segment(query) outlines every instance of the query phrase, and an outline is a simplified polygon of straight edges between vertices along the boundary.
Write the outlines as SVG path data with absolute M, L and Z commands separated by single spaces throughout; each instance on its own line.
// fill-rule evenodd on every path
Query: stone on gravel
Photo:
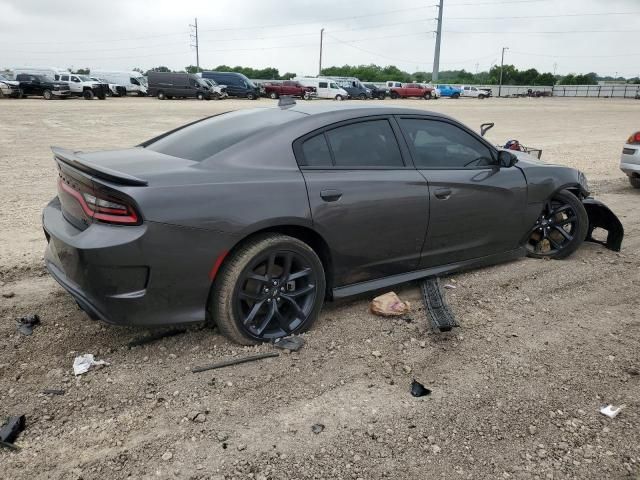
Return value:
M 161 460 L 167 461 L 171 460 L 173 457 L 173 456 L 172 452 L 168 451 L 164 453 L 161 458 L 163 459 Z

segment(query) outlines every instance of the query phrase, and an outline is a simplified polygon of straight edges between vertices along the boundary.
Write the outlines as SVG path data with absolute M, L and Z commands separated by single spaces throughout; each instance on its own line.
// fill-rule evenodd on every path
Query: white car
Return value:
M 461 86 L 461 97 L 469 97 L 481 99 L 487 98 L 492 96 L 492 91 L 488 89 L 481 89 L 477 87 L 473 86 Z
M 304 86 L 316 87 L 317 97 L 318 98 L 332 99 L 341 101 L 348 99 L 348 95 L 347 91 L 340 87 L 335 80 L 319 77 L 296 77 L 292 79 L 298 82 Z
M 623 149 L 620 164 L 620 168 L 629 178 L 631 185 L 635 188 L 640 188 L 640 131 L 630 136 Z
M 0 98 L 7 97 L 11 97 L 20 98 L 22 95 L 19 82 L 10 80 L 0 74 Z

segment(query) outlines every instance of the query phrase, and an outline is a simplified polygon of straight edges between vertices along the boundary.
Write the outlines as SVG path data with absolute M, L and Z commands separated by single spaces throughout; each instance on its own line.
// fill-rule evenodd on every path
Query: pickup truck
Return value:
M 428 100 L 433 97 L 433 88 L 428 86 L 421 85 L 421 84 L 412 83 L 410 84 L 404 84 L 400 87 L 394 87 L 390 89 L 390 97 L 393 99 L 401 98 L 418 97 L 423 98 Z
M 18 98 L 22 97 L 22 93 L 18 82 L 10 80 L 0 74 L 0 98 L 7 97 L 11 97 Z
M 108 84 L 94 81 L 85 75 L 64 73 L 61 73 L 56 75 L 55 79 L 68 84 L 73 96 L 80 96 L 87 100 L 90 100 L 97 96 L 101 100 L 105 99 L 109 88 Z
M 446 97 L 456 99 L 460 97 L 462 93 L 462 89 L 448 85 L 437 85 L 438 91 L 439 89 L 441 97 Z
M 372 98 L 383 100 L 385 99 L 388 93 L 388 89 L 386 88 L 381 88 L 372 83 L 366 83 L 363 85 L 371 91 Z
M 47 101 L 55 97 L 60 98 L 66 98 L 70 96 L 71 92 L 68 83 L 55 81 L 43 75 L 27 74 L 18 74 L 16 77 L 16 81 L 18 81 L 23 97 L 32 96 L 43 96 Z
M 489 89 L 481 89 L 477 87 L 473 86 L 461 86 L 461 96 L 482 99 L 492 96 L 492 91 Z
M 303 99 L 307 100 L 316 95 L 316 87 L 304 86 L 297 81 L 284 81 L 280 83 L 271 83 L 265 84 L 264 89 L 265 95 L 273 99 L 277 99 L 282 95 L 286 95 L 303 98 Z

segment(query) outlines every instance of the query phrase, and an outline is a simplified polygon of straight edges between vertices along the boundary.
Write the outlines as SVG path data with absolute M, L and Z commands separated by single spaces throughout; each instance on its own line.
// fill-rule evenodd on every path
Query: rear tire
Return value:
M 269 96 L 270 98 L 276 100 L 274 99 L 278 99 L 278 94 L 275 92 L 271 92 Z
M 45 89 L 43 93 L 43 96 L 45 100 L 50 100 L 53 98 L 53 94 L 52 94 L 51 90 L 47 89 Z
M 366 100 L 367 98 L 366 94 L 362 93 L 358 96 L 359 100 Z
M 166 95 L 165 95 L 164 91 L 158 91 L 157 96 L 158 99 L 160 100 L 164 100 L 166 99 Z
M 91 100 L 94 98 L 94 94 L 92 90 L 91 90 L 88 89 L 83 91 L 83 98 L 86 100 Z
M 526 243 L 527 255 L 533 258 L 541 258 L 562 259 L 567 257 L 577 250 L 586 238 L 589 226 L 589 220 L 587 212 L 580 199 L 566 189 L 554 194 L 546 203 L 540 217 L 532 229 Z
M 253 93 L 248 93 L 246 96 L 247 99 L 251 100 L 255 100 L 256 98 L 255 94 Z
M 451 97 L 451 98 L 456 99 L 460 98 L 460 94 L 458 93 L 454 93 Z
M 318 316 L 324 300 L 326 284 L 323 265 L 314 250 L 305 243 L 295 238 L 279 234 L 263 234 L 249 240 L 237 248 L 224 263 L 215 280 L 208 303 L 210 317 L 223 335 L 238 344 L 253 345 L 285 336 L 300 333 L 310 328 Z M 287 257 L 290 258 L 288 272 L 286 267 Z
M 640 188 L 640 177 L 629 177 L 630 184 L 635 188 Z
M 383 92 L 379 94 L 378 99 L 381 100 L 385 100 L 386 98 L 386 94 Z
M 425 93 L 423 98 L 426 100 L 431 100 L 432 96 L 430 92 L 426 92 L 428 93 Z
M 395 92 L 391 92 L 390 94 L 390 98 L 394 100 L 398 99 L 399 97 L 399 95 Z
M 483 94 L 479 94 L 478 97 L 478 99 L 482 100 L 485 99 L 485 95 Z

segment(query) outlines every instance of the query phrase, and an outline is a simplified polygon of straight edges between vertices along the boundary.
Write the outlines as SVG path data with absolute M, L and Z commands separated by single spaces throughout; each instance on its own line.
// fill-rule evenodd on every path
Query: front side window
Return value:
M 464 130 L 454 125 L 442 121 L 404 118 L 399 121 L 408 142 L 412 148 L 417 168 L 438 168 L 442 169 L 475 168 L 482 168 L 495 164 L 491 151 L 486 145 Z
M 330 88 L 333 89 L 338 89 L 338 85 L 337 84 L 332 82 L 331 84 L 330 82 Z
M 379 167 L 402 168 L 404 165 L 399 147 L 396 138 L 388 121 L 384 120 L 374 120 L 350 124 L 327 131 L 327 137 L 334 157 L 335 167 Z
M 140 85 L 136 78 L 132 77 L 130 77 L 130 83 L 134 85 Z

